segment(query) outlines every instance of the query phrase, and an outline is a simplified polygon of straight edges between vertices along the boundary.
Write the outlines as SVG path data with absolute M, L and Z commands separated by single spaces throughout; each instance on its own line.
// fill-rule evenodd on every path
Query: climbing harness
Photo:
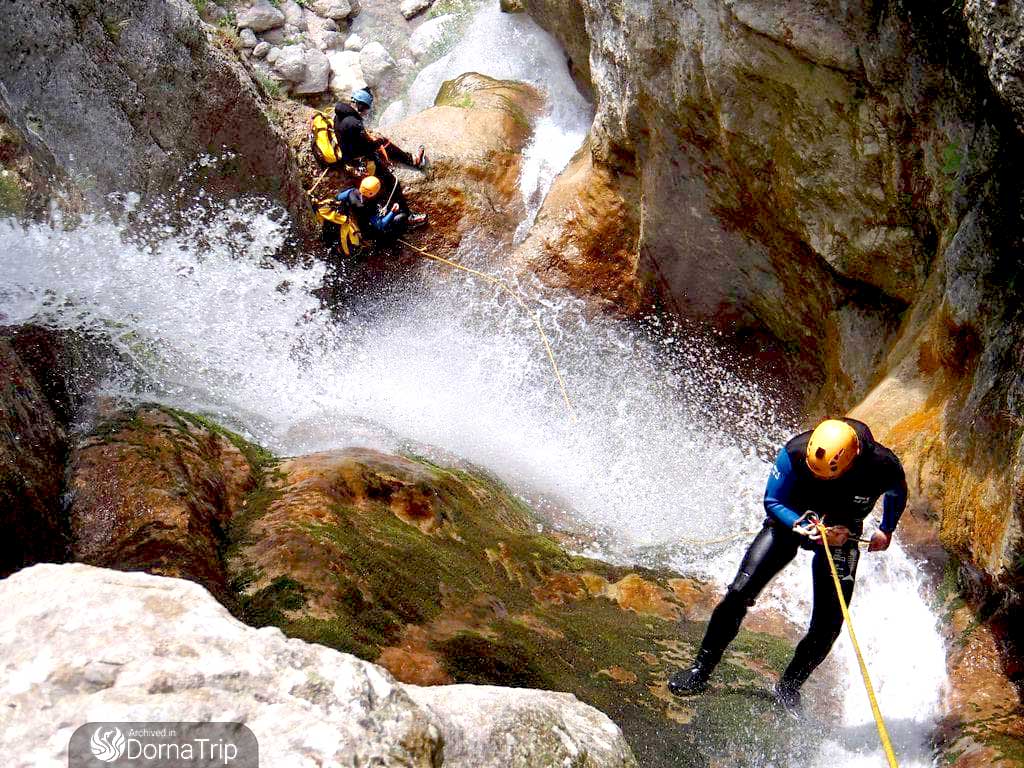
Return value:
M 831 571 L 840 606 L 859 665 L 865 688 L 867 693 L 882 745 L 890 768 L 898 768 L 898 764 L 875 694 L 861 650 L 858 643 L 850 614 L 842 590 L 839 575 L 827 539 L 827 530 L 822 520 L 812 516 L 808 520 L 812 520 L 822 538 L 822 542 Z
M 576 424 L 577 418 L 576 413 L 568 394 L 553 352 L 547 337 L 537 317 L 529 308 L 518 293 L 503 280 L 487 273 L 471 268 L 429 252 L 410 243 L 399 237 L 398 242 L 427 258 L 473 275 L 501 288 L 509 294 L 531 318 L 539 333 L 561 392 L 566 407 L 572 422 Z

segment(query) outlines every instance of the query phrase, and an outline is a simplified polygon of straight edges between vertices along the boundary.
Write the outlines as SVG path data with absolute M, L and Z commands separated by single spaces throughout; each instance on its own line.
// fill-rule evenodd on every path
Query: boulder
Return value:
M 202 584 L 221 599 L 231 603 L 221 556 L 232 517 L 240 512 L 266 457 L 241 439 L 186 413 L 151 407 L 111 416 L 77 444 L 70 463 L 68 514 L 74 559 L 94 565 L 189 578 Z
M 433 0 L 402 0 L 400 6 L 400 10 L 402 14 L 406 19 L 410 19 L 422 12 L 431 6 Z
M 282 47 L 279 54 L 273 62 L 274 71 L 284 79 L 298 84 L 307 78 L 307 52 L 301 45 L 293 44 Z
M 423 59 L 432 48 L 440 43 L 445 37 L 452 25 L 457 19 L 454 14 L 446 14 L 423 22 L 411 35 L 408 42 L 409 51 L 415 59 Z
M 373 88 L 379 85 L 386 74 L 396 66 L 395 61 L 379 42 L 372 42 L 365 45 L 359 52 L 359 61 L 361 70 L 368 85 Z
M 284 26 L 286 19 L 285 14 L 267 0 L 256 0 L 250 7 L 237 13 L 237 26 L 241 29 L 250 29 L 256 32 L 265 32 L 272 29 Z
M 295 86 L 292 91 L 292 95 L 320 94 L 328 89 L 331 72 L 331 67 L 329 59 L 324 53 L 314 50 L 308 50 L 305 54 L 306 73 L 304 79 Z
M 5 743 L 11 768 L 46 768 L 66 765 L 69 737 L 81 725 L 91 721 L 231 721 L 244 723 L 258 739 L 261 765 L 349 764 L 356 754 L 366 765 L 467 768 L 570 764 L 582 768 L 631 768 L 637 764 L 618 729 L 607 717 L 565 694 L 499 689 L 421 689 L 400 684 L 379 667 L 324 647 L 284 638 L 277 629 L 254 629 L 240 624 L 201 587 L 186 581 L 135 573 L 122 573 L 77 564 L 34 566 L 0 582 L 0 599 L 6 607 L 0 619 L 0 653 L 6 666 L 0 687 L 5 709 Z
M 293 0 L 284 0 L 281 4 L 281 9 L 284 14 L 287 25 L 299 31 L 306 31 L 307 27 L 307 13 L 302 5 Z
M 239 39 L 243 48 L 248 49 L 255 48 L 259 41 L 254 31 L 249 28 L 243 28 L 239 34 Z
M 360 66 L 358 53 L 351 51 L 332 51 L 328 56 L 331 72 L 330 88 L 337 98 L 349 98 L 355 91 L 366 87 L 367 83 L 364 77 Z
M 522 151 L 532 137 L 532 125 L 542 106 L 542 97 L 529 85 L 497 80 L 474 73 L 467 73 L 443 85 L 432 108 L 388 128 L 389 136 L 400 146 L 412 151 L 421 144 L 425 146 L 430 162 L 430 174 L 399 168 L 403 186 L 414 207 L 430 213 L 430 226 L 421 231 L 419 243 L 429 249 L 451 254 L 466 233 L 474 228 L 487 233 L 499 242 L 510 242 L 517 223 L 524 215 L 522 198 L 518 184 Z
M 313 0 L 311 7 L 314 12 L 319 16 L 337 21 L 337 20 L 346 18 L 351 14 L 352 10 L 349 0 Z
M 335 36 L 339 35 L 337 23 L 330 19 L 323 18 L 307 10 L 306 13 L 306 26 L 308 38 L 313 45 L 321 50 L 329 48 L 328 40 L 333 40 Z

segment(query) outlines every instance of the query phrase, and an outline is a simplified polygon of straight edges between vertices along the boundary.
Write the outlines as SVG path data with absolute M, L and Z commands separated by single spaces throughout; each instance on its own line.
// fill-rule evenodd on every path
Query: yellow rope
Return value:
M 454 261 L 433 254 L 402 239 L 398 241 L 425 257 L 445 264 L 456 269 L 466 272 L 485 280 L 505 290 L 521 307 L 531 318 L 538 331 L 545 349 L 571 420 L 574 424 L 577 420 L 574 408 L 568 394 L 560 371 L 548 339 L 535 313 L 531 311 L 517 292 L 501 279 L 487 273 L 467 267 Z
M 897 761 L 875 694 L 861 650 L 857 641 L 852 621 L 845 598 L 842 592 L 841 584 L 828 542 L 827 530 L 822 522 L 818 520 L 815 524 L 822 538 L 822 542 L 831 571 L 840 605 L 856 655 L 883 748 L 885 752 L 890 768 L 898 768 Z
M 317 188 L 327 173 L 330 169 L 330 167 L 326 167 L 317 179 L 313 186 L 308 190 L 307 194 L 312 195 L 313 191 Z

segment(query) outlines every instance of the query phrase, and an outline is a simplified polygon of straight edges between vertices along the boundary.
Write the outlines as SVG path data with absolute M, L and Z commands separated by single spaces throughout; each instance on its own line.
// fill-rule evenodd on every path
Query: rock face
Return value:
M 107 420 L 77 446 L 70 465 L 69 512 L 73 559 L 90 564 L 188 578 L 203 585 L 224 602 L 232 604 L 221 556 L 226 545 L 228 526 L 262 471 L 266 457 L 241 439 L 187 414 L 152 407 L 133 410 Z
M 0 32 L 0 76 L 6 88 L 14 124 L 32 123 L 44 147 L 84 186 L 100 196 L 109 192 L 133 190 L 157 194 L 193 181 L 178 176 L 202 152 L 219 155 L 228 149 L 236 155 L 231 173 L 203 180 L 208 192 L 230 194 L 263 193 L 281 202 L 304 221 L 309 210 L 287 149 L 249 77 L 224 38 L 214 35 L 211 43 L 191 4 L 183 0 L 135 0 L 114 4 L 83 0 L 48 0 L 42 3 L 14 4 L 6 10 Z
M 522 152 L 532 135 L 532 125 L 542 106 L 541 96 L 528 85 L 495 80 L 475 73 L 468 73 L 443 84 L 432 108 L 388 128 L 388 133 L 396 143 L 410 151 L 422 144 L 427 148 L 430 165 L 426 174 L 401 169 L 403 188 L 416 207 L 430 213 L 431 225 L 421 231 L 422 247 L 450 252 L 470 230 L 481 229 L 498 241 L 507 241 L 524 214 L 518 183 Z
M 67 449 L 66 422 L 61 419 L 29 367 L 16 352 L 10 337 L 0 336 L 0 577 L 40 560 L 63 560 L 66 553 L 66 534 L 60 512 L 60 498 L 63 488 L 63 464 Z
M 1024 132 L 1024 5 L 1018 0 L 1006 2 L 993 2 L 989 0 L 966 0 L 963 12 L 970 30 L 970 41 L 998 94 L 1013 112 L 1018 129 Z
M 587 768 L 624 768 L 637 765 L 616 726 L 600 713 L 563 694 L 492 689 L 418 689 L 396 683 L 384 670 L 350 656 L 296 640 L 287 640 L 274 628 L 258 630 L 243 626 L 199 586 L 187 581 L 73 565 L 40 565 L 20 572 L 0 583 L 0 599 L 6 607 L 0 620 L 0 651 L 5 671 L 0 687 L 5 706 L 4 739 L 9 764 L 21 768 L 65 765 L 69 736 L 80 725 L 90 721 L 133 720 L 235 721 L 247 724 L 259 742 L 261 766 L 308 766 L 357 762 L 364 765 L 476 768 L 567 764 Z
M 973 610 L 953 599 L 956 595 L 950 594 L 944 607 L 950 651 L 948 658 L 949 680 L 947 699 L 947 712 L 939 728 L 937 739 L 948 764 L 956 768 L 1016 768 L 1024 763 L 1024 717 L 1021 712 L 1018 690 L 1005 674 L 999 638 L 989 625 L 979 623 Z
M 479 470 L 445 468 L 424 459 L 391 456 L 365 449 L 349 449 L 284 460 L 233 526 L 228 561 L 233 582 L 242 588 L 240 614 L 248 623 L 278 625 L 290 636 L 313 640 L 379 663 L 404 682 L 423 684 L 475 683 L 569 691 L 612 717 L 622 727 L 642 766 L 698 766 L 685 755 L 694 744 L 726 752 L 741 738 L 752 754 L 765 755 L 793 736 L 787 729 L 735 731 L 714 715 L 736 692 L 765 685 L 788 659 L 788 641 L 745 631 L 721 668 L 715 689 L 698 701 L 681 701 L 667 694 L 664 681 L 672 668 L 687 662 L 702 634 L 713 594 L 706 586 L 668 574 L 638 573 L 567 555 L 551 538 L 537 532 L 531 510 Z M 469 733 L 499 719 L 482 698 L 461 721 Z M 761 717 L 774 722 L 767 699 L 744 699 Z M 444 686 L 432 694 L 453 701 L 460 695 Z

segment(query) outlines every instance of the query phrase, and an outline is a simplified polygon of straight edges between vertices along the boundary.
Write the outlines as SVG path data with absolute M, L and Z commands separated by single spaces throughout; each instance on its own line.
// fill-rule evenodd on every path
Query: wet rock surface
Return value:
M 203 585 L 222 601 L 231 604 L 222 555 L 226 545 L 228 525 L 259 478 L 267 455 L 239 438 L 202 419 L 168 409 L 145 407 L 112 416 L 77 444 L 70 462 L 68 519 L 71 531 L 73 559 L 89 564 L 191 579 Z
M 20 768 L 66 765 L 68 739 L 79 725 L 91 721 L 232 721 L 245 723 L 258 738 L 261 765 L 284 766 L 339 764 L 356 759 L 364 765 L 472 768 L 570 764 L 584 768 L 627 768 L 637 765 L 619 730 L 607 717 L 564 694 L 489 688 L 421 689 L 400 684 L 380 668 L 349 655 L 282 636 L 276 628 L 254 629 L 240 624 L 202 588 L 188 581 L 74 565 L 35 566 L 0 582 L 0 599 L 7 608 L 0 617 L 0 655 L 3 659 L 4 743 L 10 750 L 8 764 Z
M 754 761 L 793 751 L 796 736 L 780 718 L 767 694 L 799 631 L 769 611 L 743 632 L 717 673 L 710 693 L 698 700 L 675 700 L 664 687 L 668 674 L 690 660 L 717 596 L 708 585 L 672 574 L 622 568 L 568 554 L 554 538 L 538 530 L 533 511 L 493 478 L 475 468 L 442 466 L 424 458 L 351 448 L 278 461 L 208 419 L 149 405 L 108 415 L 79 441 L 69 469 L 72 558 L 113 569 L 184 577 L 203 585 L 248 625 L 279 627 L 288 635 L 377 662 L 404 683 L 447 686 L 456 683 L 536 688 L 564 692 L 509 701 L 500 689 L 446 688 L 408 695 L 436 718 L 453 765 L 531 765 L 529 755 L 543 749 L 627 760 L 605 720 L 578 710 L 570 693 L 613 719 L 643 765 L 707 766 L 693 746 L 729 751 L 742 741 Z M 247 695 L 232 700 L 207 673 L 187 670 L 191 653 L 171 654 L 168 670 L 146 656 L 148 645 L 117 628 L 131 620 L 148 632 L 158 623 L 190 648 L 193 619 L 155 607 L 139 622 L 133 618 L 132 575 L 93 569 L 69 571 L 78 591 L 32 582 L 28 586 L 55 617 L 50 592 L 66 592 L 94 628 L 99 616 L 126 646 L 140 648 L 132 675 L 91 662 L 87 652 L 75 656 L 83 669 L 59 672 L 61 707 L 110 706 L 113 720 L 127 703 L 115 689 L 128 678 L 145 687 L 147 663 L 188 719 L 199 705 L 178 678 L 200 685 L 202 701 L 237 707 L 243 721 L 269 722 Z M 197 587 L 166 587 L 206 617 L 205 593 Z M 17 691 L 18 728 L 27 727 L 36 693 Z M 90 594 L 84 573 L 123 593 L 117 600 Z M 742 705 L 754 718 L 742 728 L 721 714 Z M 298 749 L 278 723 L 273 734 L 274 749 Z M 112 685 L 79 687 L 75 675 L 98 673 Z M 512 742 L 496 741 L 499 726 L 530 733 Z M 266 631 L 238 640 L 258 656 Z M 545 729 L 553 722 L 570 737 L 559 746 Z M 65 616 L 59 620 L 69 633 L 85 632 Z M 196 619 L 219 637 L 224 634 L 207 618 Z M 282 657 L 269 649 L 266 663 L 276 666 Z M 107 617 L 99 607 L 105 600 L 118 615 Z M 587 744 L 600 733 L 601 751 Z M 145 711 L 145 698 L 129 699 Z M 351 738 L 371 738 L 357 728 Z
M 10 336 L 0 335 L 0 577 L 33 563 L 48 560 L 63 560 L 66 555 L 66 533 L 60 510 L 60 497 L 63 487 L 63 464 L 67 449 L 66 421 L 62 420 L 30 369 L 13 347 Z
M 480 470 L 439 466 L 423 458 L 392 456 L 364 449 L 349 449 L 284 460 L 233 525 L 229 568 L 241 593 L 242 615 L 250 623 L 279 625 L 288 635 L 318 642 L 376 661 L 404 682 L 431 685 L 473 683 L 567 691 L 609 715 L 622 728 L 641 765 L 706 765 L 693 747 L 728 750 L 737 739 L 746 739 L 754 761 L 793 747 L 789 731 L 780 724 L 767 692 L 773 677 L 789 658 L 790 639 L 744 631 L 717 675 L 711 694 L 684 701 L 668 695 L 664 681 L 670 672 L 689 661 L 716 595 L 705 585 L 668 574 L 632 571 L 569 555 L 548 536 L 538 533 L 532 511 Z M 753 732 L 741 736 L 730 720 L 717 717 L 740 702 L 752 711 Z
M 307 208 L 294 165 L 262 98 L 238 60 L 231 39 L 214 33 L 210 38 L 191 4 L 183 1 L 141 0 L 113 5 L 83 0 L 68 2 L 51 0 L 42 4 L 14 4 L 8 9 L 0 34 L 0 63 L 13 123 L 30 125 L 41 143 L 80 188 L 99 198 L 110 192 L 138 191 L 155 195 L 183 185 L 202 183 L 209 194 L 263 194 L 283 204 L 304 222 Z M 230 169 L 209 177 L 178 179 L 200 153 L 220 154 L 233 153 Z

